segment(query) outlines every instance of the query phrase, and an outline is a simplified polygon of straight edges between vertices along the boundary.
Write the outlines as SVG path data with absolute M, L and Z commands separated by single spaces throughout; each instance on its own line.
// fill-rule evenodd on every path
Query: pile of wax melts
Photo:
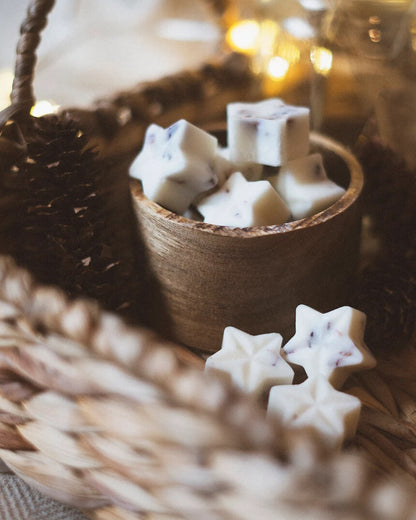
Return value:
M 180 120 L 166 129 L 154 124 L 150 125 L 146 132 L 143 148 L 131 165 L 130 175 L 141 180 L 144 194 L 150 199 L 176 213 L 212 224 L 234 227 L 243 227 L 282 224 L 288 221 L 310 216 L 328 207 L 346 192 L 327 177 L 321 154 L 309 152 L 309 108 L 286 105 L 281 99 L 272 98 L 256 103 L 230 103 L 227 107 L 227 148 L 219 147 L 217 139 L 208 133 L 184 120 Z
M 360 399 L 339 390 L 351 373 L 375 367 L 375 360 L 363 341 L 366 319 L 365 314 L 348 306 L 341 307 L 323 314 L 305 305 L 299 305 L 296 310 L 296 332 L 282 349 L 282 336 L 276 332 L 254 336 L 232 327 L 225 328 L 221 349 L 207 359 L 205 366 L 206 371 L 220 374 L 230 380 L 243 391 L 257 397 L 268 395 L 267 414 L 275 417 L 288 427 L 310 429 L 323 438 L 328 445 L 339 448 L 345 440 L 350 438 L 355 434 L 361 407 Z M 300 384 L 292 384 L 294 375 L 292 364 L 302 366 L 308 378 Z

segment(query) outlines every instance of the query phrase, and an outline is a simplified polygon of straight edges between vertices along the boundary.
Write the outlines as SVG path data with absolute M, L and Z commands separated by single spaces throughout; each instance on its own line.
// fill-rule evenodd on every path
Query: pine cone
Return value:
M 29 269 L 40 283 L 56 285 L 64 289 L 70 297 L 85 296 L 98 300 L 105 309 L 122 312 L 130 319 L 137 320 L 139 309 L 140 280 L 138 275 L 134 228 L 127 173 L 97 159 L 96 155 L 88 146 L 88 139 L 70 119 L 54 116 L 33 119 L 33 129 L 27 137 L 27 155 L 1 172 L 0 182 L 2 194 L 0 201 L 0 253 L 12 255 L 19 264 Z
M 373 139 L 362 138 L 357 147 L 357 155 L 363 167 L 365 176 L 365 184 L 363 196 L 365 212 L 371 216 L 375 226 L 375 232 L 379 234 L 386 248 L 392 251 L 397 249 L 414 250 L 416 245 L 416 228 L 414 224 L 416 220 L 416 172 L 408 170 L 405 162 L 390 149 Z
M 416 312 L 416 208 L 416 176 L 394 152 L 373 139 L 361 138 L 357 148 L 357 154 L 365 172 L 364 212 L 370 216 L 374 226 L 374 230 L 381 242 L 381 251 L 373 265 L 369 265 L 360 275 L 352 303 L 365 312 L 368 318 L 366 340 L 373 350 L 396 348 L 406 345 L 415 336 Z
M 375 351 L 387 350 L 393 348 L 398 348 L 406 346 L 415 334 L 416 312 L 416 256 L 406 259 L 399 255 L 392 255 L 374 265 L 367 267 L 361 274 L 358 281 L 356 293 L 353 304 L 367 314 L 366 340 L 369 347 Z

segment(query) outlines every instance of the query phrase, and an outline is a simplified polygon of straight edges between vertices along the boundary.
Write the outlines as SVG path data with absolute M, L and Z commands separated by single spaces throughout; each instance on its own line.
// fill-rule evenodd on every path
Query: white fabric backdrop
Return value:
M 193 67 L 214 53 L 218 42 L 215 38 L 206 42 L 206 37 L 212 33 L 213 24 L 196 31 L 200 36 L 198 40 L 190 41 L 173 40 L 159 35 L 167 20 L 178 18 L 208 23 L 207 10 L 193 0 L 57 0 L 56 5 L 50 16 L 48 25 L 42 34 L 42 39 L 39 49 L 39 58 L 35 76 L 35 99 L 48 99 L 65 106 L 86 106 L 96 99 L 110 95 L 118 90 L 131 87 L 139 81 L 155 79 L 183 68 Z M 20 25 L 28 4 L 28 0 L 0 0 L 0 70 L 14 67 L 15 49 Z M 184 38 L 184 30 L 179 30 L 177 38 Z

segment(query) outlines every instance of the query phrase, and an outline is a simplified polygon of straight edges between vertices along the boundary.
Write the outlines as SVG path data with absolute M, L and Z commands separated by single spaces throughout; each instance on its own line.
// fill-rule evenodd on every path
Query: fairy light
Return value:
M 10 105 L 10 96 L 12 88 L 13 80 L 14 75 L 11 69 L 6 68 L 4 69 L 0 69 L 0 111 Z
M 324 76 L 328 74 L 332 68 L 333 56 L 332 52 L 328 49 L 324 47 L 313 46 L 310 53 L 310 58 L 314 68 L 316 72 Z
M 313 35 L 312 29 L 307 23 L 301 24 L 301 20 L 293 18 L 288 23 L 288 27 L 281 25 L 274 20 L 266 18 L 261 20 L 249 19 L 241 20 L 232 25 L 228 30 L 226 36 L 226 42 L 231 49 L 244 53 L 252 57 L 252 71 L 263 76 L 265 84 L 269 84 L 270 88 L 280 88 L 283 79 L 290 76 L 289 72 L 300 62 L 302 50 L 298 42 L 308 41 Z M 325 64 L 322 57 L 317 65 L 325 70 Z M 303 38 L 296 38 L 288 29 Z
M 231 49 L 248 54 L 253 54 L 256 50 L 258 37 L 260 31 L 259 24 L 256 20 L 247 19 L 238 22 L 232 25 L 227 32 L 226 40 Z
M 271 79 L 278 80 L 283 79 L 286 75 L 289 69 L 289 62 L 285 59 L 279 56 L 275 56 L 270 59 L 268 64 L 267 71 Z
M 57 112 L 59 108 L 59 105 L 47 100 L 39 100 L 32 108 L 30 114 L 35 117 L 40 117 L 48 114 L 52 114 Z

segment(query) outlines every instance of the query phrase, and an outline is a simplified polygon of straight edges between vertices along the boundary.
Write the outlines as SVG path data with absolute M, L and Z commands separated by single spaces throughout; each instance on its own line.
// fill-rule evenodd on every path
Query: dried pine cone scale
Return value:
M 383 350 L 405 346 L 416 337 L 416 221 L 416 176 L 394 152 L 376 140 L 363 137 L 358 143 L 356 153 L 362 165 L 366 178 L 363 200 L 365 213 L 372 219 L 374 231 L 381 241 L 380 251 L 375 261 L 360 273 L 351 303 L 366 313 L 368 318 L 367 329 L 367 340 L 370 347 L 375 350 Z
M 416 179 L 415 172 L 410 170 L 403 161 L 391 150 L 385 146 L 373 140 L 363 139 L 357 145 L 357 154 L 362 164 L 366 177 L 364 194 L 365 210 L 373 218 L 375 229 L 383 238 L 387 245 L 392 248 L 399 248 L 414 249 L 416 245 L 416 229 L 414 225 L 416 218 Z

